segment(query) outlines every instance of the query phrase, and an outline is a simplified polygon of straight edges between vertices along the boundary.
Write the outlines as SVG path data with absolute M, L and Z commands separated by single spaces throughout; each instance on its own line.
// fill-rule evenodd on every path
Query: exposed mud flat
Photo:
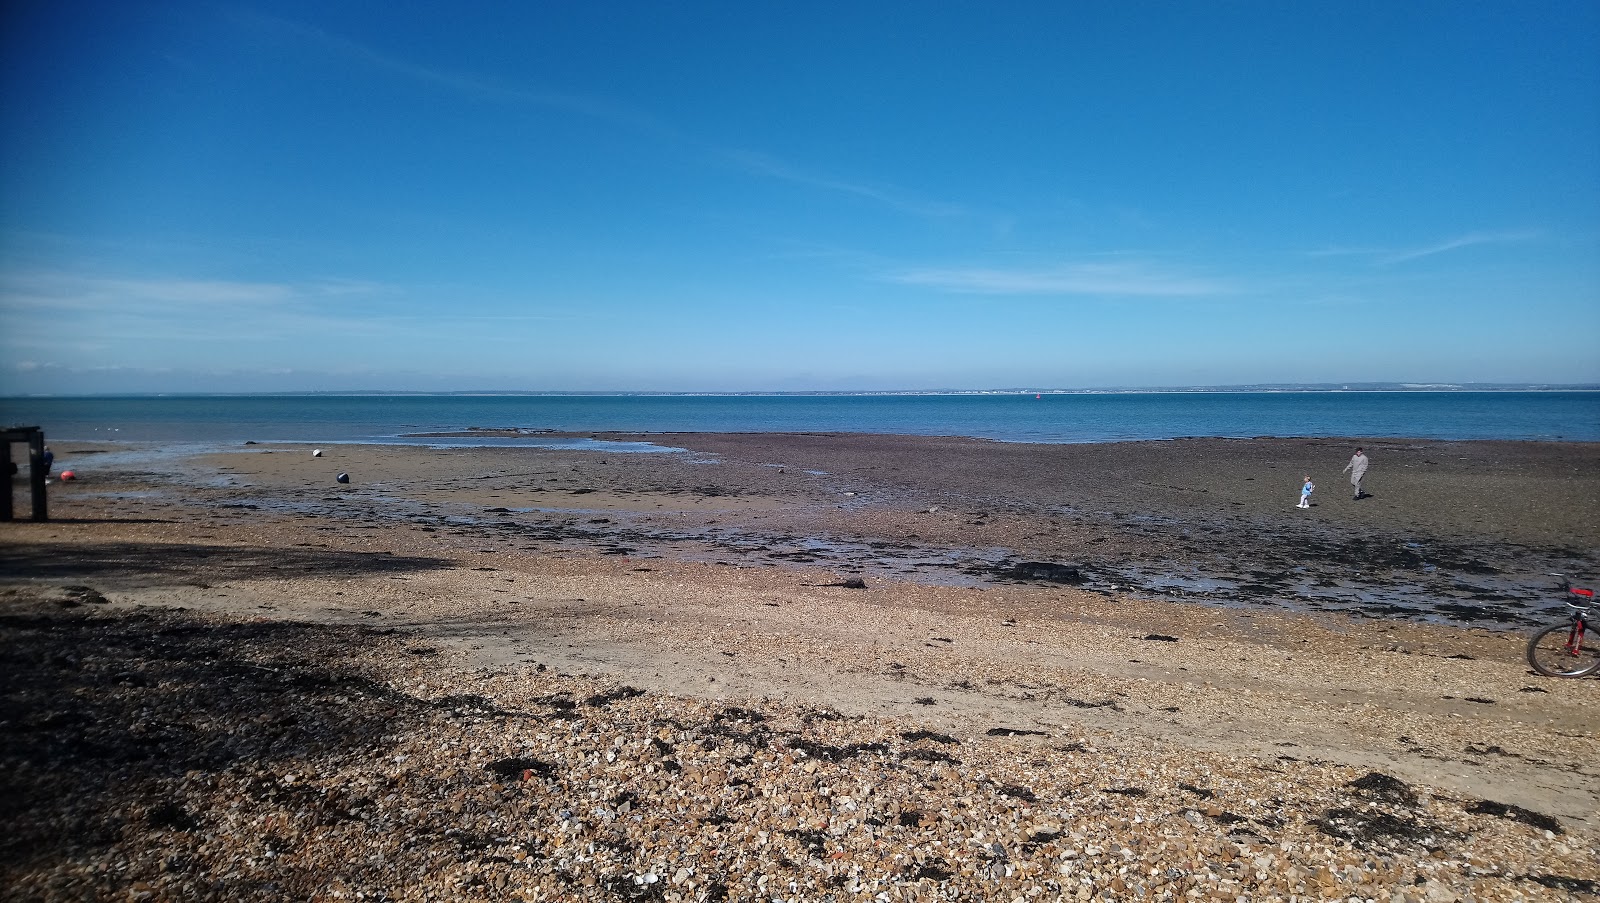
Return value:
M 1015 580 L 1018 563 L 1036 562 L 1073 570 L 1072 585 L 1104 593 L 1136 592 L 1152 598 L 1521 629 L 1546 620 L 1553 604 L 1547 574 L 1600 575 L 1600 446 L 1578 443 L 1368 441 L 1373 467 L 1358 501 L 1339 472 L 1355 442 L 1305 439 L 1197 440 L 1089 445 L 1031 445 L 923 437 L 752 434 L 584 435 L 628 449 L 652 441 L 686 451 L 649 455 L 540 448 L 431 449 L 343 446 L 314 461 L 295 447 L 248 448 L 203 459 L 203 468 L 150 475 L 212 502 L 373 523 L 409 522 L 437 529 L 474 531 L 531 548 L 578 550 L 753 566 L 801 563 L 869 576 L 965 586 Z M 1310 510 L 1294 509 L 1300 475 L 1310 473 L 1320 486 Z M 340 467 L 356 470 L 354 487 L 335 487 L 330 477 Z

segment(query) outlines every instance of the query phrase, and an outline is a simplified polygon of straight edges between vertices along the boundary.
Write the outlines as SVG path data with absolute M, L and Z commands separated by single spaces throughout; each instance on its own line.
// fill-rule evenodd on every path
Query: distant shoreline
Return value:
M 462 390 L 440 391 L 362 390 L 230 392 L 55 393 L 0 395 L 0 399 L 138 399 L 187 398 L 401 397 L 561 397 L 606 398 L 660 397 L 670 398 L 817 397 L 983 397 L 1025 395 L 1077 396 L 1093 395 L 1306 394 L 1413 394 L 1600 393 L 1600 385 L 1492 384 L 1376 384 L 1268 384 L 1233 386 L 1068 388 L 943 389 L 939 390 L 658 391 Z
M 588 435 L 596 433 L 856 433 L 970 437 L 1020 443 L 1105 442 L 1204 437 L 1375 437 L 1464 440 L 1600 441 L 1600 391 L 1450 392 L 1401 391 L 1092 393 L 797 395 L 277 395 L 67 397 L 0 400 L 0 421 L 43 426 L 53 439 L 116 439 L 133 442 L 352 441 L 392 442 L 410 437 L 451 435 L 481 441 L 489 430 L 516 431 L 515 436 Z

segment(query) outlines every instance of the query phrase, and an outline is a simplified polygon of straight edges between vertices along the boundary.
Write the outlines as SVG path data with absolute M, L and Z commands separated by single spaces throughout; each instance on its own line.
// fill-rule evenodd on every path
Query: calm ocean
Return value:
M 1235 437 L 1272 436 L 1386 437 L 1600 441 L 1600 392 L 1264 392 L 1072 395 L 841 396 L 213 396 L 0 398 L 0 425 L 41 425 L 49 439 L 179 443 L 255 441 L 405 441 L 405 434 L 478 428 L 513 428 L 570 431 L 863 432 L 966 436 L 1022 442 L 1090 442 L 1206 436 Z

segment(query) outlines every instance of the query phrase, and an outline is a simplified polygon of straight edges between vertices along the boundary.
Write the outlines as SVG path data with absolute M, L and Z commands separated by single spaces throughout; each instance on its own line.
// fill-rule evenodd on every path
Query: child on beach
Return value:
M 1304 479 L 1304 483 L 1301 489 L 1300 500 L 1297 506 L 1299 508 L 1310 508 L 1309 500 L 1315 488 L 1314 484 L 1308 474 Z

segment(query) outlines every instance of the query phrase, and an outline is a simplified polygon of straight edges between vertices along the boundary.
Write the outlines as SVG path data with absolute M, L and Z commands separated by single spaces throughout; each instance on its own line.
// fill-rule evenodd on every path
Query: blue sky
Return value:
M 6 3 L 0 38 L 0 393 L 140 391 L 458 390 L 816 390 L 1213 385 L 1267 382 L 1600 382 L 1600 3 L 1122 3 L 360 3 L 34 2 Z

